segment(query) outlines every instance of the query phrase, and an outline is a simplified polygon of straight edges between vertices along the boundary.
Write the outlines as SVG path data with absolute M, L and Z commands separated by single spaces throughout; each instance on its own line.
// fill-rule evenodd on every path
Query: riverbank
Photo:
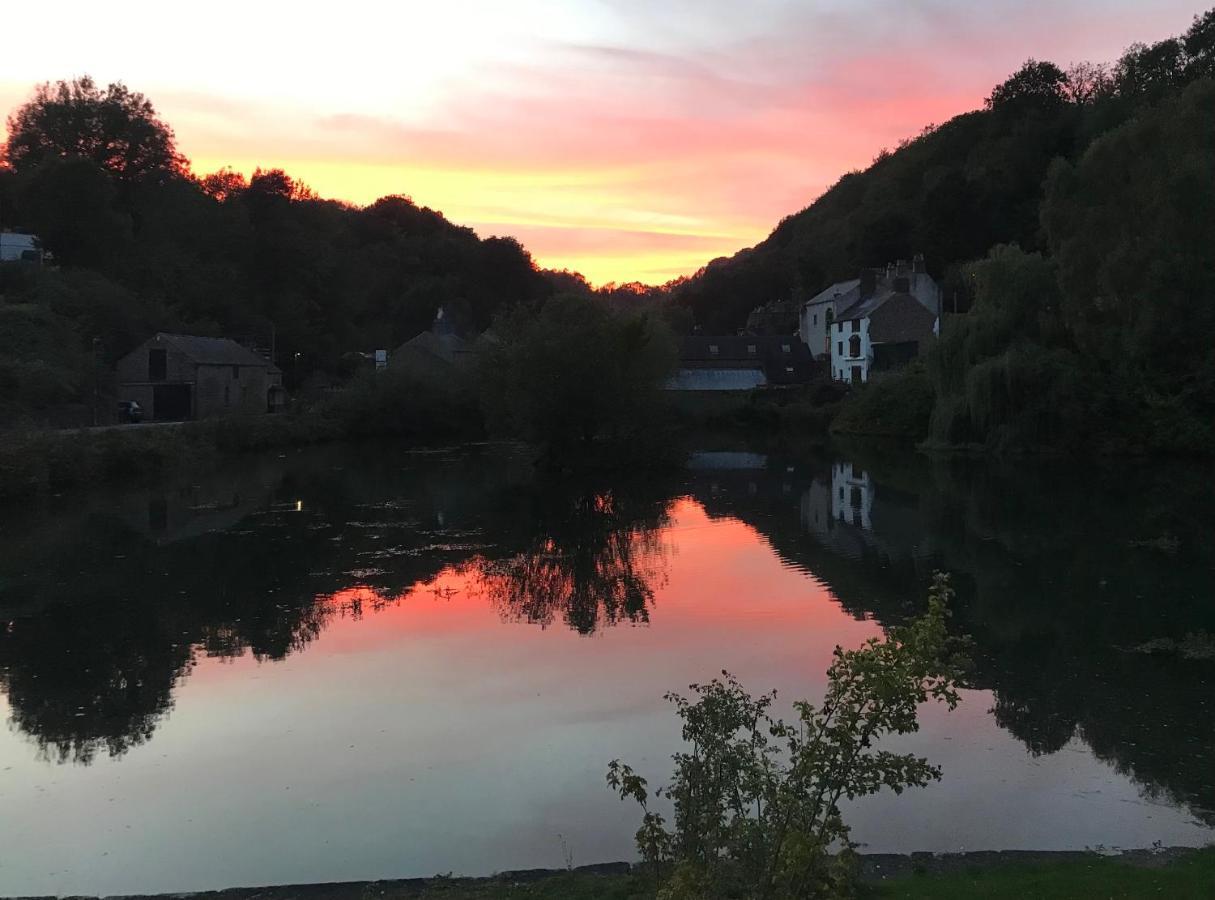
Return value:
M 861 854 L 861 898 L 1009 898 L 1131 898 L 1165 896 L 1172 898 L 1208 898 L 1215 893 L 1215 846 L 1203 849 L 1171 848 L 1126 851 L 1111 855 L 1089 852 L 1053 851 L 999 851 L 947 854 Z M 509 872 L 483 878 L 444 877 L 244 888 L 205 892 L 123 896 L 121 900 L 321 900 L 364 900 L 371 897 L 398 900 L 630 900 L 654 897 L 653 879 L 627 863 L 617 862 L 560 870 L 538 869 Z
M 422 444 L 455 440 L 474 440 L 484 436 L 484 424 L 466 383 L 418 376 L 407 368 L 360 378 L 346 389 L 317 396 L 288 412 L 271 415 L 235 415 L 205 420 L 62 430 L 35 429 L 0 431 L 0 501 L 88 486 L 145 480 L 183 471 L 196 472 L 243 453 L 373 437 L 400 437 Z

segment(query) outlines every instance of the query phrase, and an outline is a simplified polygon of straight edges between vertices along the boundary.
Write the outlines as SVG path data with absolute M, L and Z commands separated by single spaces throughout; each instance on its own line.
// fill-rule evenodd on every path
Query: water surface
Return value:
M 922 732 L 898 742 L 943 766 L 944 780 L 920 792 L 870 798 L 846 810 L 856 838 L 873 851 L 1197 845 L 1215 838 L 1215 662 L 1133 650 L 1149 640 L 1215 633 L 1210 471 L 1182 466 L 1091 468 L 936 463 L 904 453 L 845 452 L 815 458 L 727 451 L 696 454 L 686 472 L 663 478 L 566 481 L 539 478 L 519 453 L 496 446 L 425 452 L 373 446 L 320 448 L 251 460 L 195 483 L 66 497 L 0 515 L 0 698 L 9 728 L 0 731 L 0 894 L 124 893 L 464 873 L 631 858 L 638 813 L 604 788 L 605 762 L 619 756 L 660 784 L 679 745 L 678 721 L 660 696 L 728 668 L 755 691 L 778 688 L 783 702 L 819 696 L 833 646 L 856 644 L 914 613 L 934 568 L 949 569 L 959 592 L 955 627 L 975 637 L 975 674 L 957 712 L 925 708 Z

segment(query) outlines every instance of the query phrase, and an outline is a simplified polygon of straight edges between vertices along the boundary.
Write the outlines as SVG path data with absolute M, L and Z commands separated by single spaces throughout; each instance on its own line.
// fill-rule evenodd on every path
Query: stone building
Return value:
M 158 333 L 121 359 L 117 365 L 118 399 L 137 402 L 143 407 L 146 420 L 167 421 L 205 418 L 236 413 L 263 413 L 276 410 L 285 405 L 282 372 L 267 359 L 230 339 Z

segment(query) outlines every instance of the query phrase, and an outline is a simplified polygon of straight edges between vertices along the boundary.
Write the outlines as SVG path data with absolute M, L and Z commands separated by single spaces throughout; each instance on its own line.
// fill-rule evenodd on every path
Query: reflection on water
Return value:
M 602 761 L 617 755 L 647 759 L 659 777 L 678 736 L 660 694 L 730 666 L 752 687 L 814 697 L 833 643 L 852 643 L 915 612 L 933 568 L 951 570 L 960 597 L 954 624 L 976 639 L 973 693 L 953 720 L 929 720 L 915 747 L 946 766 L 945 783 L 920 795 L 868 802 L 852 812 L 859 837 L 878 849 L 925 849 L 1202 841 L 1215 821 L 1215 663 L 1134 650 L 1151 639 L 1215 632 L 1210 473 L 1181 466 L 1096 469 L 931 461 L 903 453 L 852 451 L 817 460 L 731 452 L 696 454 L 684 474 L 660 480 L 554 481 L 539 479 L 524 459 L 500 447 L 413 454 L 393 447 L 328 447 L 259 460 L 193 485 L 62 499 L 0 519 L 0 687 L 11 730 L 0 743 L 0 848 L 0 892 L 185 890 L 254 883 L 396 876 L 551 864 L 553 833 L 582 835 L 580 863 L 630 855 L 631 827 L 600 789 Z M 229 848 L 231 868 L 219 873 L 183 856 L 185 841 L 215 859 L 240 830 L 260 854 Z M 96 834 L 65 828 L 63 818 L 109 822 Z M 307 763 L 306 790 L 274 779 Z M 189 817 L 168 798 L 189 783 L 199 793 L 175 798 L 200 808 Z M 378 832 L 354 849 L 342 832 Z M 500 745 L 486 746 L 484 730 L 495 722 Z M 228 804 L 206 812 L 207 796 Z

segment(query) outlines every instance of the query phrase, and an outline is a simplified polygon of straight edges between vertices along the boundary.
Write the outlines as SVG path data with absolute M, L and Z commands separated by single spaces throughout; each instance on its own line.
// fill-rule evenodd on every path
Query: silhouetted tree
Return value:
M 579 297 L 555 297 L 539 306 L 518 307 L 502 318 L 496 327 L 496 343 L 482 355 L 479 377 L 486 415 L 493 428 L 542 444 L 550 461 L 562 463 L 584 451 L 598 438 L 639 438 L 651 424 L 645 414 L 675 363 L 674 343 L 667 328 L 653 316 L 616 312 L 599 302 Z
M 120 83 L 112 83 L 103 90 L 87 75 L 73 80 L 40 84 L 31 98 L 7 118 L 8 136 L 3 155 L 16 171 L 24 172 L 49 160 L 76 157 L 86 158 L 125 182 L 157 173 L 184 174 L 187 162 L 177 150 L 172 129 L 158 117 L 152 104 L 144 95 L 131 91 Z
M 1067 75 L 1054 63 L 1034 60 L 1030 58 L 1020 69 L 1004 82 L 994 88 L 985 102 L 988 109 L 996 109 L 1010 105 L 1021 107 L 1031 106 L 1051 110 L 1067 102 Z

